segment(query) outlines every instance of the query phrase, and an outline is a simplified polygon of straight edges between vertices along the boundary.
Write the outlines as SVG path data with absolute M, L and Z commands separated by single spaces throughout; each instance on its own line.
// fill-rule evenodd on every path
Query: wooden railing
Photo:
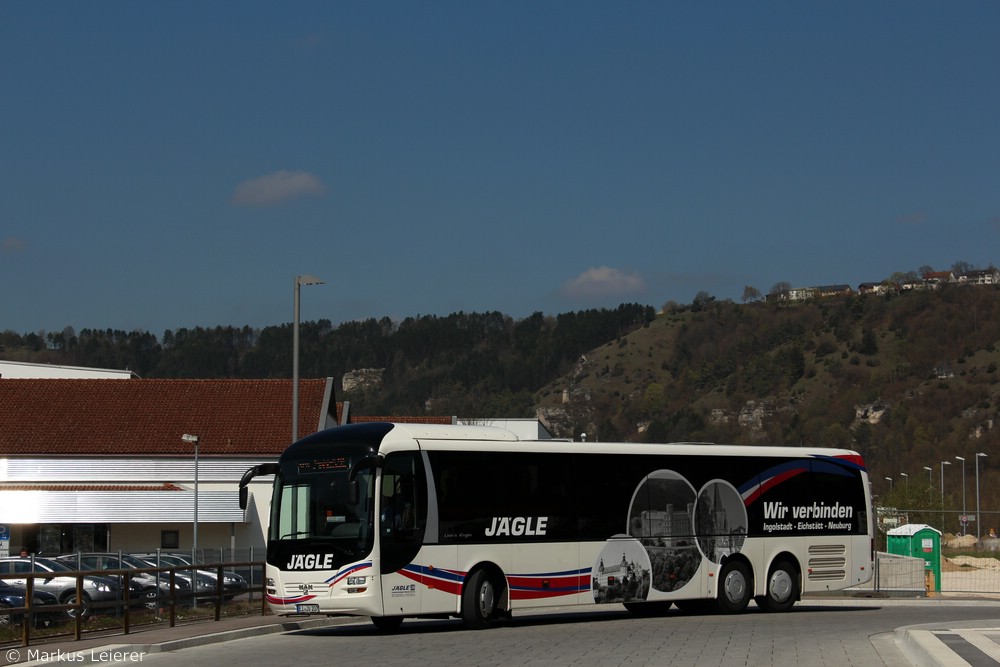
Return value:
M 264 592 L 264 562 L 247 561 L 190 565 L 86 571 L 11 573 L 0 574 L 0 580 L 24 580 L 25 606 L 11 608 L 0 606 L 0 620 L 21 617 L 21 630 L 20 645 L 27 648 L 33 639 L 32 632 L 36 619 L 41 615 L 49 616 L 53 612 L 65 612 L 72 625 L 73 640 L 81 640 L 85 634 L 84 621 L 91 616 L 106 615 L 121 618 L 120 634 L 130 634 L 137 613 L 147 617 L 151 610 L 147 606 L 148 598 L 135 599 L 130 584 L 139 574 L 153 574 L 158 583 L 162 580 L 167 584 L 167 594 L 160 595 L 161 587 L 157 585 L 156 610 L 166 610 L 169 627 L 175 627 L 178 609 L 191 608 L 205 609 L 209 604 L 214 608 L 214 621 L 221 621 L 223 609 L 232 593 L 224 587 L 224 572 L 236 568 L 249 569 L 250 575 L 246 588 L 240 590 L 236 597 L 246 596 L 252 607 L 256 595 L 260 596 L 260 615 L 268 613 Z M 75 596 L 63 596 L 73 601 L 53 605 L 38 605 L 33 601 L 37 580 L 51 579 L 57 577 L 75 578 Z M 118 593 L 114 600 L 90 600 L 83 583 L 87 577 L 99 577 L 117 579 L 119 583 Z M 215 572 L 215 587 L 211 592 L 197 590 L 197 570 Z M 177 572 L 191 571 L 191 590 L 177 590 Z M 117 635 L 116 627 L 100 628 L 100 632 Z M 64 637 L 71 633 L 59 633 L 45 638 Z

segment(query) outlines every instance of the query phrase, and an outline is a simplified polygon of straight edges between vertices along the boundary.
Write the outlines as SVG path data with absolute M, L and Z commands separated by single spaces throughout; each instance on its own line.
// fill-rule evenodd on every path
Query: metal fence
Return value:
M 1000 527 L 1000 512 L 929 509 L 907 509 L 879 507 L 877 511 L 877 545 L 879 555 L 873 587 L 887 593 L 924 592 L 930 594 L 995 597 L 1000 597 L 1000 539 L 996 536 Z M 940 542 L 940 561 L 937 565 L 920 558 L 910 558 L 886 553 L 890 532 L 908 525 L 923 525 L 938 531 Z M 940 572 L 940 582 L 931 578 L 930 571 Z
M 873 579 L 865 584 L 849 589 L 855 592 L 862 591 L 883 594 L 889 596 L 942 596 L 1000 598 L 1000 560 L 990 557 L 960 556 L 953 557 L 941 556 L 940 584 L 937 580 L 937 570 L 930 568 L 923 558 L 878 552 Z

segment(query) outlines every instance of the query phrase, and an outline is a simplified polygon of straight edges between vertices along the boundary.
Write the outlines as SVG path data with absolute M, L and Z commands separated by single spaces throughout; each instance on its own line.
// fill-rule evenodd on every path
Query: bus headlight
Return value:
M 351 576 L 347 578 L 347 587 L 346 592 L 349 594 L 365 593 L 367 590 L 367 576 Z

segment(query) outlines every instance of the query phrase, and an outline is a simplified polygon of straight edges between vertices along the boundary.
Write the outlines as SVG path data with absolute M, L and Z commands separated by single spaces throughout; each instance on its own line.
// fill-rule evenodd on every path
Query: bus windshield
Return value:
M 272 550 L 281 551 L 307 546 L 311 549 L 333 554 L 333 563 L 338 566 L 363 558 L 371 552 L 374 540 L 373 492 L 374 478 L 372 469 L 363 469 L 354 477 L 361 490 L 359 502 L 354 506 L 348 502 L 348 485 L 351 457 L 324 456 L 299 458 L 282 462 L 281 471 L 276 477 L 272 502 L 270 538 Z

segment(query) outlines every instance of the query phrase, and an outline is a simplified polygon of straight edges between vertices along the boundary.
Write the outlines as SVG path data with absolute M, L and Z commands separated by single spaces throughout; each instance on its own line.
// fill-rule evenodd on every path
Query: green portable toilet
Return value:
M 891 554 L 920 558 L 924 559 L 925 567 L 925 574 L 933 577 L 933 584 L 928 582 L 927 591 L 941 592 L 941 532 L 926 524 L 907 524 L 891 530 L 887 534 L 887 551 Z

